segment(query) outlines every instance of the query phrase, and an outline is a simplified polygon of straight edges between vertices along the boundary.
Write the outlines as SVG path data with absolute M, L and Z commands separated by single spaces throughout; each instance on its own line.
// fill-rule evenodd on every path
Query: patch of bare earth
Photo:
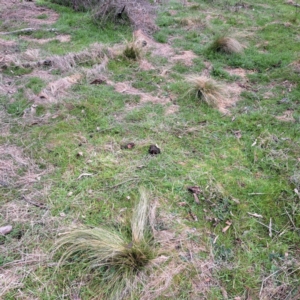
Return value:
M 71 41 L 71 36 L 69 35 L 57 35 L 56 37 L 44 39 L 39 39 L 31 38 L 27 36 L 22 36 L 22 39 L 27 41 L 29 42 L 33 42 L 39 44 L 45 44 L 52 41 L 58 41 L 62 43 L 66 43 Z
M 226 89 L 228 90 L 228 94 L 229 94 L 226 100 L 222 105 L 221 103 L 220 108 L 219 108 L 221 112 L 228 112 L 229 108 L 234 106 L 240 99 L 240 95 L 244 89 L 246 89 L 249 85 L 247 77 L 248 74 L 252 74 L 254 72 L 240 68 L 228 68 L 230 67 L 223 69 L 227 72 L 232 76 L 237 76 L 240 78 L 236 81 L 231 83 L 226 83 Z
M 166 228 L 160 230 L 154 229 L 154 238 L 160 244 L 161 252 L 156 259 L 152 260 L 151 272 L 144 287 L 141 299 L 146 300 L 158 299 L 160 297 L 165 297 L 177 300 L 180 293 L 180 286 L 177 284 L 178 276 L 186 276 L 191 278 L 192 284 L 190 288 L 190 299 L 201 299 L 201 296 L 207 294 L 210 289 L 218 284 L 212 278 L 212 273 L 216 266 L 212 257 L 208 256 L 205 260 L 200 258 L 200 253 L 209 253 L 208 249 L 201 241 L 201 234 L 195 229 L 183 225 L 181 220 L 172 216 L 168 215 L 162 211 L 156 220 Z M 174 231 L 175 227 L 179 230 Z M 193 241 L 190 236 L 194 237 Z
M 179 107 L 180 109 L 179 105 L 172 104 L 168 106 L 165 111 L 165 115 L 169 115 L 174 114 L 179 111 Z
M 139 63 L 139 65 L 140 69 L 145 71 L 154 70 L 155 68 L 151 63 L 144 59 L 142 59 Z
M 193 59 L 197 58 L 197 56 L 193 51 L 187 50 L 189 51 L 182 51 L 180 54 L 172 56 L 171 59 L 172 62 L 181 62 L 187 66 L 192 66 L 193 64 Z
M 296 61 L 291 64 L 290 63 L 290 67 L 295 71 L 293 72 L 300 73 L 300 59 Z
M 171 101 L 167 98 L 162 98 L 155 96 L 152 95 L 148 93 L 143 92 L 133 87 L 128 83 L 127 82 L 113 83 L 109 82 L 115 87 L 115 89 L 117 92 L 131 95 L 135 95 L 140 96 L 140 101 L 141 103 L 145 103 L 150 102 L 156 104 L 166 104 L 170 102 Z
M 27 187 L 30 185 L 39 181 L 42 175 L 48 172 L 39 170 L 38 166 L 27 156 L 23 153 L 22 149 L 16 146 L 12 145 L 7 145 L 3 144 L 5 145 L 0 145 L 0 180 L 4 185 L 9 186 L 20 186 Z
M 276 116 L 275 118 L 281 121 L 286 122 L 295 122 L 295 120 L 293 116 L 294 111 L 292 110 L 287 110 L 280 116 Z
M 53 219 L 50 215 L 43 200 L 51 187 L 41 182 L 44 176 L 53 170 L 49 167 L 42 171 L 33 160 L 19 147 L 9 144 L 0 145 L 0 186 L 7 188 L 7 199 L 11 198 L 10 194 L 15 188 L 18 192 L 13 200 L 7 202 L 5 192 L 2 193 L 3 199 L 0 209 L 0 224 L 8 224 L 12 225 L 13 231 L 17 238 L 12 238 L 10 244 L 0 243 L 0 252 L 2 257 L 6 262 L 0 265 L 0 298 L 12 289 L 21 288 L 26 277 L 47 260 L 47 255 L 41 250 L 39 246 L 43 241 L 45 235 L 40 233 L 43 229 L 48 235 L 53 229 Z M 34 185 L 39 182 L 42 187 L 38 189 Z M 19 293 L 17 298 L 23 296 Z
M 43 7 L 36 6 L 33 1 L 5 1 L 1 0 L 0 4 L 1 12 L 1 19 L 5 21 L 1 24 L 9 27 L 13 27 L 17 25 L 19 26 L 22 25 L 38 28 L 43 25 L 50 25 L 56 22 L 59 15 L 54 11 L 50 9 Z M 47 18 L 37 18 L 41 15 L 45 15 Z
M 2 55 L 0 55 L 0 63 L 1 63 L 3 59 L 3 55 L 6 54 L 13 53 L 19 50 L 18 44 L 14 41 L 6 40 L 0 38 L 0 53 L 2 53 Z
M 230 114 L 230 113 L 229 109 L 235 105 L 240 99 L 240 95 L 243 90 L 243 88 L 237 83 L 232 83 L 228 84 L 228 82 L 225 87 L 225 88 L 227 91 L 227 95 L 228 96 L 224 97 L 223 101 L 219 103 L 217 107 L 219 111 L 225 114 Z
M 165 57 L 169 57 L 174 55 L 174 51 L 172 47 L 170 45 L 156 42 L 151 38 L 145 34 L 142 30 L 138 30 L 134 32 L 134 37 L 137 43 L 141 45 L 145 45 L 145 48 L 150 50 L 153 56 L 154 55 Z
M 249 71 L 242 68 L 232 68 L 228 67 L 223 69 L 230 74 L 232 76 L 238 76 L 242 78 L 240 79 L 247 79 L 247 75 L 249 74 L 253 74 L 253 71 Z
M 36 97 L 35 102 L 36 103 L 42 104 L 51 103 L 57 103 L 61 98 L 66 97 L 67 93 L 65 92 L 72 87 L 71 86 L 79 82 L 79 81 L 82 77 L 82 75 L 78 73 L 77 73 L 57 80 L 49 83 L 45 89 Z

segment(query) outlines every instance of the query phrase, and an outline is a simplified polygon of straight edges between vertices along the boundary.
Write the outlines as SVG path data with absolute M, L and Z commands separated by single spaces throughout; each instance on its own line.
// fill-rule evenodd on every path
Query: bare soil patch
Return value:
M 22 40 L 23 39 L 27 41 L 32 42 L 39 44 L 45 44 L 52 41 L 58 41 L 62 43 L 66 43 L 71 41 L 71 36 L 69 35 L 57 35 L 56 37 L 44 39 L 36 39 L 25 36 L 22 36 Z
M 234 82 L 235 83 L 226 84 L 226 88 L 228 93 L 227 97 L 225 97 L 223 102 L 221 102 L 218 106 L 219 111 L 226 114 L 230 114 L 230 113 L 229 109 L 235 105 L 240 99 L 240 95 L 243 90 L 243 89 L 239 84 Z
M 295 122 L 295 120 L 293 116 L 293 112 L 295 111 L 291 110 L 287 110 L 280 116 L 276 116 L 275 118 L 281 121 L 286 122 Z
M 21 186 L 26 187 L 40 180 L 42 175 L 46 174 L 46 171 L 41 171 L 35 163 L 29 157 L 25 155 L 22 149 L 16 146 L 12 145 L 7 145 L 3 144 L 5 145 L 0 145 L 0 180 L 4 185 L 11 186 Z
M 171 60 L 171 61 L 176 62 L 181 62 L 187 66 L 192 66 L 193 64 L 193 58 L 194 60 L 197 56 L 193 51 L 187 50 L 189 51 L 184 51 L 179 54 L 172 57 Z
M 290 65 L 292 68 L 296 73 L 300 73 L 300 59 L 294 62 Z
M 201 243 L 200 233 L 196 229 L 187 227 L 181 223 L 183 222 L 162 212 L 156 221 L 164 225 L 165 229 L 159 230 L 154 230 L 154 236 L 156 241 L 161 245 L 162 253 L 153 262 L 153 271 L 148 279 L 141 299 L 156 299 L 162 296 L 175 299 L 179 291 L 179 287 L 174 280 L 178 274 L 186 274 L 188 277 L 192 269 L 195 271 L 195 276 L 193 279 L 193 285 L 191 289 L 190 299 L 200 299 L 198 295 L 205 295 L 211 288 L 211 287 L 218 284 L 212 278 L 212 272 L 216 267 L 213 257 L 209 256 L 205 259 L 200 259 L 198 255 L 202 252 L 208 253 L 209 251 L 205 245 Z M 200 237 L 193 242 L 189 237 L 191 235 Z M 174 232 L 174 227 L 180 227 L 180 230 Z
M 5 40 L 0 38 L 0 53 L 2 53 L 2 55 L 0 55 L 0 63 L 3 58 L 3 54 L 13 53 L 20 50 L 19 49 L 18 45 L 15 41 Z
M 140 69 L 145 71 L 154 70 L 155 68 L 151 63 L 144 59 L 142 59 L 139 63 Z
M 124 82 L 116 83 L 108 82 L 115 87 L 115 89 L 117 92 L 131 95 L 136 95 L 140 96 L 140 101 L 141 103 L 145 103 L 150 102 L 156 104 L 165 104 L 170 102 L 171 101 L 167 98 L 162 98 L 155 96 L 152 95 L 148 93 L 143 92 L 131 86 L 130 83 L 126 82 Z
M 248 74 L 252 74 L 253 72 L 254 71 L 249 71 L 242 68 L 228 68 L 230 67 L 223 69 L 227 72 L 232 76 L 238 76 L 242 78 L 242 79 L 246 79 L 247 75 Z
M 169 106 L 168 106 L 165 111 L 165 115 L 169 115 L 174 114 L 179 111 L 180 106 L 178 105 L 173 104 Z
M 77 83 L 82 78 L 82 74 L 77 73 L 63 78 L 61 78 L 53 82 L 50 82 L 47 86 L 39 95 L 35 101 L 35 103 L 57 103 L 62 97 L 66 97 L 66 90 L 70 88 L 73 85 Z
M 137 43 L 139 43 L 141 45 L 147 44 L 145 46 L 145 48 L 151 50 L 153 56 L 154 55 L 166 57 L 169 57 L 173 55 L 174 55 L 174 51 L 172 47 L 171 46 L 167 44 L 163 44 L 155 42 L 153 39 L 148 36 L 141 30 L 138 30 L 134 32 L 134 37 Z
M 0 3 L 1 13 L 1 17 L 4 21 L 4 26 L 12 28 L 18 26 L 24 25 L 37 28 L 41 27 L 43 25 L 49 25 L 55 23 L 57 20 L 59 15 L 57 13 L 50 9 L 43 7 L 36 6 L 34 2 L 28 1 L 21 2 L 17 1 L 5 1 L 1 0 Z M 45 15 L 45 18 L 37 18 L 41 15 Z

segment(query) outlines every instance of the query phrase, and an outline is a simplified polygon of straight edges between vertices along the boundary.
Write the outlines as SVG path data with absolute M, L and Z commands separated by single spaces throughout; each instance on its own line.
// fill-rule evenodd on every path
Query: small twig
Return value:
M 267 280 L 273 276 L 281 270 L 278 270 L 276 271 L 267 277 L 262 281 L 262 283 L 260 291 L 259 296 L 261 296 L 263 290 L 264 284 Z
M 93 174 L 89 173 L 82 173 L 82 175 L 81 173 L 77 179 L 80 179 L 85 176 L 93 176 Z
M 272 218 L 270 218 L 269 227 L 269 236 L 272 237 Z
M 297 230 L 297 228 L 294 222 L 293 221 L 292 217 L 290 215 L 286 209 L 285 207 L 285 211 L 289 218 L 289 219 L 291 222 L 294 228 L 294 230 Z
M 17 31 L 4 32 L 0 32 L 0 35 L 5 35 L 25 33 L 31 33 L 37 31 L 39 31 L 54 32 L 58 30 L 54 28 L 47 29 L 33 28 L 23 28 L 25 29 L 15 30 Z
M 263 216 L 259 214 L 247 212 L 248 215 L 258 218 L 263 218 Z
M 248 195 L 264 195 L 269 193 L 248 193 Z
M 26 202 L 34 206 L 38 207 L 42 209 L 48 209 L 46 205 L 39 203 L 34 202 L 30 200 L 23 195 L 22 194 L 22 199 Z
M 267 228 L 271 228 L 269 226 L 261 222 L 256 219 L 254 219 L 256 222 Z M 272 227 L 271 230 L 277 233 L 278 233 L 280 232 L 274 229 Z

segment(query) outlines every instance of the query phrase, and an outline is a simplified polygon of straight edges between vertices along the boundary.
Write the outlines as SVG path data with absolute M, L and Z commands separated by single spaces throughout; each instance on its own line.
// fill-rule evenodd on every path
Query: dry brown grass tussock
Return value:
M 226 53 L 228 54 L 239 53 L 243 52 L 244 48 L 245 47 L 236 40 L 236 39 L 229 37 L 220 37 L 215 40 L 211 46 L 211 48 L 213 51 Z
M 201 99 L 209 105 L 215 107 L 217 107 L 223 104 L 227 99 L 227 92 L 224 86 L 221 85 L 212 79 L 204 76 L 188 76 L 187 80 L 191 85 L 190 93 L 194 93 L 196 97 Z

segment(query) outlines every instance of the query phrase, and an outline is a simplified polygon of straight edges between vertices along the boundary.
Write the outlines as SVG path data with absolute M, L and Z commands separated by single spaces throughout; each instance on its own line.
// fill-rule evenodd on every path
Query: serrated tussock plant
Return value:
M 84 274 L 95 274 L 100 275 L 97 293 L 101 291 L 107 299 L 122 299 L 130 294 L 136 285 L 138 274 L 146 268 L 148 263 L 155 257 L 155 247 L 153 243 L 151 230 L 149 224 L 149 196 L 145 189 L 140 188 L 140 199 L 133 211 L 131 222 L 127 228 L 130 234 L 125 234 L 126 230 L 122 231 L 101 227 L 89 229 L 79 229 L 68 232 L 61 237 L 57 242 L 53 252 L 60 256 L 58 268 L 74 263 L 79 264 Z
M 239 53 L 243 52 L 244 48 L 245 47 L 236 40 L 236 39 L 229 37 L 219 37 L 211 44 L 210 49 L 211 50 L 217 52 L 227 53 L 228 54 Z
M 187 82 L 191 85 L 191 87 L 189 91 L 190 94 L 195 94 L 196 97 L 201 99 L 202 100 L 210 106 L 217 107 L 226 100 L 226 93 L 227 95 L 225 88 L 214 80 L 210 78 L 203 76 L 192 75 L 186 78 Z

